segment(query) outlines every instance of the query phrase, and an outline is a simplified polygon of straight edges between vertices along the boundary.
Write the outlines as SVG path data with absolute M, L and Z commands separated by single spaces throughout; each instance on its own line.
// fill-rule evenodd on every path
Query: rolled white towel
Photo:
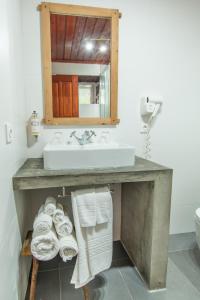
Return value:
M 43 235 L 39 235 L 34 232 L 33 231 L 33 235 L 31 245 L 31 252 L 34 257 L 39 260 L 43 261 L 47 261 L 52 259 L 58 254 L 59 250 L 59 241 L 58 239 L 55 231 L 54 228 L 52 228 L 49 233 Z
M 49 215 L 51 216 L 55 213 L 56 209 L 56 199 L 53 197 L 47 197 L 47 198 L 44 205 L 44 212 Z
M 60 247 L 59 253 L 64 262 L 71 260 L 72 258 L 78 254 L 78 247 L 77 242 L 73 234 L 63 237 L 59 237 L 59 241 Z
M 44 204 L 42 204 L 38 211 L 38 212 L 37 216 L 38 215 L 42 213 L 44 213 Z
M 65 215 L 66 216 L 64 216 L 62 221 L 55 224 L 56 231 L 59 236 L 63 237 L 71 234 L 73 229 L 73 227 L 72 222 L 71 222 L 69 217 Z
M 45 234 L 49 232 L 51 230 L 52 226 L 52 218 L 51 216 L 44 213 L 44 206 L 41 206 L 40 210 L 39 210 L 38 214 L 35 219 L 33 225 L 33 227 L 35 234 Z
M 57 204 L 56 209 L 54 214 L 53 217 L 53 221 L 55 224 L 60 222 L 63 221 L 64 216 L 65 214 L 64 215 L 64 210 L 62 204 L 58 203 Z

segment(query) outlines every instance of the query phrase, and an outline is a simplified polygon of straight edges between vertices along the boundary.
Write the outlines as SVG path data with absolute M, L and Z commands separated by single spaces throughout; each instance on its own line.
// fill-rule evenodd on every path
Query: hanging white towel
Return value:
M 56 199 L 53 197 L 47 197 L 47 198 L 44 205 L 44 212 L 47 214 L 52 216 L 55 212 L 56 210 Z
M 74 221 L 76 231 L 76 235 L 79 252 L 76 260 L 76 264 L 74 269 L 73 274 L 71 281 L 71 283 L 75 285 L 75 288 L 80 288 L 80 287 L 85 285 L 94 278 L 91 273 L 90 271 L 88 258 L 87 243 L 87 228 L 85 227 L 81 227 L 79 218 L 77 202 L 76 196 L 77 192 L 72 192 L 72 205 Z
M 58 203 L 57 202 L 55 213 L 54 211 L 53 220 L 54 224 L 58 223 L 62 221 L 63 221 L 64 215 L 64 210 L 62 204 Z
M 113 218 L 112 214 L 113 210 L 112 203 L 112 197 L 108 198 L 109 204 L 108 210 L 109 214 L 109 221 L 106 223 L 101 224 L 97 224 L 96 226 L 91 228 L 87 228 L 87 242 L 88 250 L 89 264 L 91 272 L 93 276 L 109 268 L 110 268 L 112 262 L 113 246 L 113 221 L 112 223 Z
M 66 214 L 63 218 L 63 220 L 61 222 L 55 223 L 55 226 L 57 234 L 62 237 L 69 235 L 72 233 L 73 227 L 72 223 L 70 219 Z
M 76 263 L 71 282 L 75 285 L 75 288 L 79 288 L 83 286 L 93 279 L 95 275 L 109 268 L 111 264 L 112 260 L 112 244 L 113 246 L 112 227 L 113 215 L 112 200 L 111 196 L 106 198 L 108 203 L 106 205 L 108 208 L 108 222 L 101 224 L 95 224 L 95 226 L 81 227 L 80 220 L 80 207 L 83 207 L 77 205 L 77 198 L 77 192 L 72 192 L 72 204 L 76 234 L 79 251 L 77 258 Z M 96 202 L 96 198 L 92 201 Z M 79 203 L 81 200 L 79 197 Z M 79 192 L 78 196 L 80 196 Z
M 109 221 L 111 216 L 110 215 L 110 209 L 109 205 L 110 205 L 112 199 L 110 191 L 107 186 L 103 187 L 99 187 L 95 189 L 96 207 L 96 222 L 97 224 L 101 224 L 105 223 Z
M 89 188 L 91 189 L 80 190 L 76 191 L 76 200 L 78 211 L 79 218 L 81 227 L 86 227 L 95 226 L 96 224 L 96 208 L 95 193 L 95 189 L 93 188 Z
M 47 261 L 52 259 L 58 254 L 59 250 L 59 242 L 55 231 L 54 228 L 52 228 L 49 233 L 43 235 L 39 235 L 34 232 L 33 231 L 33 235 L 31 245 L 31 251 L 33 256 L 37 259 L 43 261 Z
M 77 242 L 75 238 L 74 234 L 69 235 L 64 237 L 59 237 L 59 241 L 60 247 L 59 253 L 64 262 L 71 260 L 73 257 L 77 255 L 78 251 L 78 247 Z
M 35 234 L 45 234 L 49 232 L 51 230 L 52 226 L 52 217 L 44 213 L 44 206 L 41 206 L 39 210 L 38 214 L 35 219 L 33 225 L 33 227 Z

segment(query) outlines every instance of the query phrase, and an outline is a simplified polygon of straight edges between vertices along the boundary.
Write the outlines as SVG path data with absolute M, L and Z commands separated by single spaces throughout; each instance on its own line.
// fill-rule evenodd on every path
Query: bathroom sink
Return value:
M 86 169 L 97 168 L 119 167 L 128 166 L 133 166 L 135 162 L 135 148 L 131 146 L 127 145 L 123 145 L 115 143 L 103 144 L 96 144 L 92 143 L 85 145 L 70 145 L 60 144 L 56 145 L 52 144 L 47 144 L 43 150 L 44 164 L 44 168 L 48 170 Z

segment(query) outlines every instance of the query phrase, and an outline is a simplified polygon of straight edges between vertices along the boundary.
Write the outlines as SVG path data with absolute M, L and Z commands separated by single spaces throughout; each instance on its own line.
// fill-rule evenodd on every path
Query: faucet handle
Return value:
M 75 129 L 74 131 L 71 132 L 70 137 L 71 139 L 76 133 Z
M 96 136 L 96 134 L 94 130 L 90 130 L 91 134 L 95 136 Z
M 88 131 L 90 130 L 85 130 L 83 134 L 86 134 L 88 137 L 90 132 Z

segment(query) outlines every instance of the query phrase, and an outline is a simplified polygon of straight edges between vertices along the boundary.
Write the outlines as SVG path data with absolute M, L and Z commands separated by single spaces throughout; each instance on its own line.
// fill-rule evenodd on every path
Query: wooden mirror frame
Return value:
M 114 9 L 99 8 L 75 5 L 62 4 L 43 2 L 38 6 L 41 14 L 41 32 L 42 54 L 43 79 L 44 101 L 44 123 L 50 125 L 114 125 L 119 123 L 118 114 L 118 77 L 118 37 L 119 19 L 121 15 L 118 10 Z M 81 16 L 94 17 L 111 18 L 111 79 L 110 86 L 111 84 L 110 93 L 110 118 L 80 118 L 76 117 L 72 118 L 56 118 L 53 116 L 52 85 L 52 73 L 51 50 L 51 41 L 50 18 L 50 13 Z

